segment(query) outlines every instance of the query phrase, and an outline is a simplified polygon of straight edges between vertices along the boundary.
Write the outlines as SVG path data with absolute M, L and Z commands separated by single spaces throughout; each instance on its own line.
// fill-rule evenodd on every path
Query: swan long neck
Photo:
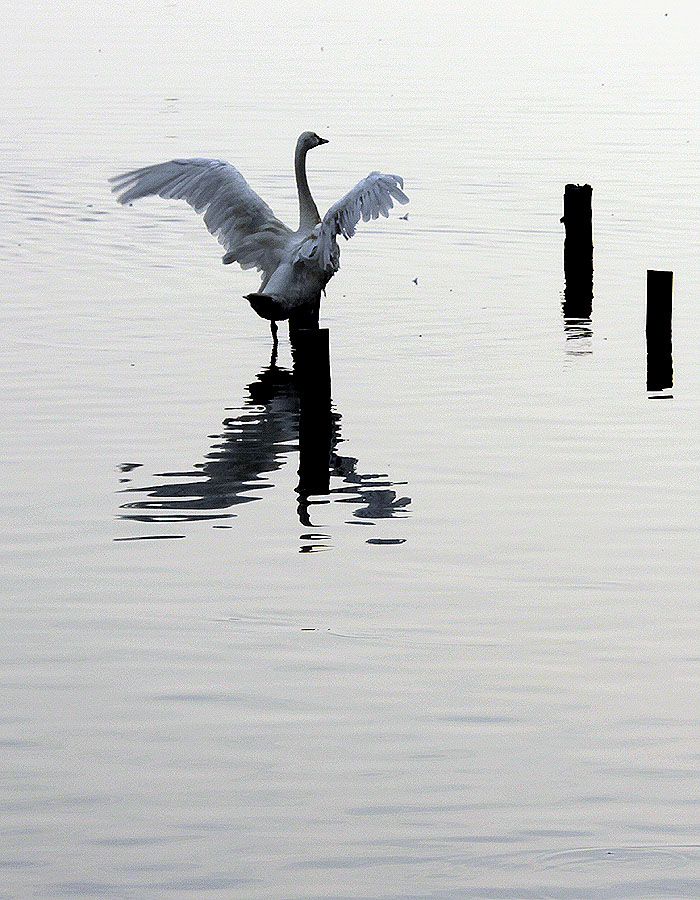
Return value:
M 301 142 L 297 144 L 295 155 L 295 172 L 299 203 L 299 230 L 311 231 L 314 226 L 320 222 L 319 213 L 310 191 L 306 174 L 306 155 L 309 148 Z

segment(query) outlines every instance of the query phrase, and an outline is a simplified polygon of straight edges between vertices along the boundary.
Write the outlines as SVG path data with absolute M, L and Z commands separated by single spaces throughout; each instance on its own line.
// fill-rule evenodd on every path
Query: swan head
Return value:
M 304 131 L 299 137 L 297 144 L 297 150 L 303 150 L 304 152 L 324 144 L 328 143 L 328 140 L 320 137 L 315 132 L 309 131 Z

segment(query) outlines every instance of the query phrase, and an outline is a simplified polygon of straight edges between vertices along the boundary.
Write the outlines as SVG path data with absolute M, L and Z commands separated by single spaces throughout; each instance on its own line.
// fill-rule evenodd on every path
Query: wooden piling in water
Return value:
M 672 341 L 672 298 L 673 272 L 669 271 L 647 270 L 646 340 L 647 348 L 647 390 L 655 391 L 673 387 Z
M 330 399 L 331 389 L 329 335 L 328 328 L 301 328 L 296 331 L 293 347 L 294 361 L 294 370 L 298 380 L 300 395 L 326 398 Z
M 566 184 L 564 195 L 564 214 L 561 220 L 565 225 L 564 262 L 565 288 L 563 310 L 565 318 L 590 319 L 592 314 L 593 284 L 592 194 L 592 188 L 589 184 L 582 185 Z
M 294 348 L 294 369 L 297 379 L 300 402 L 299 425 L 299 443 L 300 453 L 298 494 L 305 496 L 328 493 L 330 486 L 330 457 L 332 437 L 330 355 L 328 329 L 306 328 L 296 330 Z
M 293 348 L 297 341 L 297 336 L 301 331 L 308 330 L 313 330 L 317 331 L 319 327 L 320 303 L 320 295 L 315 303 L 306 306 L 291 314 L 289 318 L 289 332 L 290 338 Z

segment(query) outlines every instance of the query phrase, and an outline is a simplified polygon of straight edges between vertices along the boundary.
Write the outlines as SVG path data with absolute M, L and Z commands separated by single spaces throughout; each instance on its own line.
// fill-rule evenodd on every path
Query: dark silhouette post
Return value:
M 673 387 L 672 341 L 672 295 L 673 275 L 671 271 L 647 270 L 646 340 L 647 344 L 647 390 L 655 391 Z
M 561 220 L 565 224 L 564 261 L 565 287 L 563 310 L 564 318 L 590 319 L 592 314 L 593 284 L 592 196 L 592 186 L 586 185 L 566 184 L 564 196 L 564 214 Z
M 294 359 L 294 369 L 298 384 L 300 402 L 299 423 L 299 447 L 300 451 L 298 492 L 302 498 L 314 494 L 328 494 L 330 486 L 330 459 L 332 440 L 331 383 L 328 329 L 301 328 L 296 331 L 293 349 Z
M 319 330 L 320 294 L 315 302 L 303 307 L 299 310 L 290 314 L 289 319 L 289 330 L 290 340 L 293 349 L 297 342 L 299 333 L 304 330 Z

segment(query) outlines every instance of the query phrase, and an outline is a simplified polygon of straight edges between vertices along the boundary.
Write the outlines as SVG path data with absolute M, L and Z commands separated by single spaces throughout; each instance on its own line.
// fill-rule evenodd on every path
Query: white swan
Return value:
M 299 227 L 293 231 L 276 218 L 270 207 L 251 188 L 235 167 L 225 161 L 206 159 L 178 159 L 128 172 L 110 179 L 119 202 L 124 204 L 149 195 L 186 200 L 198 213 L 203 213 L 206 226 L 225 248 L 224 264 L 238 262 L 243 269 L 255 268 L 262 272 L 262 282 L 257 292 L 246 295 L 253 309 L 262 317 L 270 320 L 272 333 L 276 341 L 277 320 L 290 319 L 290 327 L 317 322 L 321 291 L 339 267 L 338 233 L 347 238 L 352 236 L 359 221 L 387 217 L 395 199 L 402 204 L 409 202 L 402 190 L 404 181 L 398 176 L 372 172 L 332 206 L 321 220 L 308 185 L 305 162 L 308 150 L 328 142 L 308 130 L 300 135 L 295 150 L 295 172 L 299 203 Z

